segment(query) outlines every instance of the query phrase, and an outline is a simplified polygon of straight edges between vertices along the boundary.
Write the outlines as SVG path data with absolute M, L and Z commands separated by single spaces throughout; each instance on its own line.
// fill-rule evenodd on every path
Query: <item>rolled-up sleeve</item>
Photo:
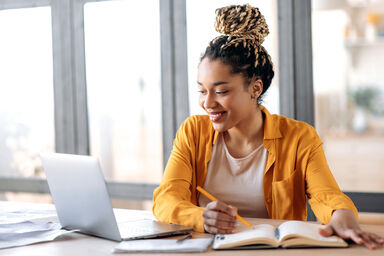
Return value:
M 174 142 L 173 148 L 164 173 L 161 184 L 154 190 L 153 199 L 153 215 L 160 221 L 178 224 L 188 226 L 199 232 L 204 232 L 202 212 L 204 208 L 198 206 L 192 202 L 192 193 L 195 193 L 196 179 L 196 175 L 194 172 L 194 164 L 196 156 L 195 136 L 194 131 L 193 119 L 189 118 L 182 124 L 177 133 Z
M 356 218 L 359 216 L 356 208 L 351 199 L 342 192 L 336 182 L 328 166 L 322 146 L 322 142 L 316 135 L 316 142 L 312 148 L 308 160 L 306 175 L 306 192 L 312 209 L 318 219 L 324 224 L 328 223 L 331 219 L 333 211 L 340 209 L 351 209 L 355 214 Z

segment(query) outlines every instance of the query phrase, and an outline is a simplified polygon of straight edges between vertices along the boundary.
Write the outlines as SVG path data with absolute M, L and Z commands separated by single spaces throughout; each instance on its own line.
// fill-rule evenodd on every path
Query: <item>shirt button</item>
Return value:
M 267 202 L 268 204 L 272 203 L 272 199 L 271 198 L 267 198 Z

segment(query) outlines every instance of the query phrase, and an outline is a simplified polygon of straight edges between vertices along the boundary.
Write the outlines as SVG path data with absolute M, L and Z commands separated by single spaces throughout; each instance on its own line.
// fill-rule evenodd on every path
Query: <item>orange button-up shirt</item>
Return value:
M 289 220 L 306 220 L 307 214 L 306 195 L 315 214 L 320 221 L 325 224 L 329 222 L 333 211 L 339 209 L 350 209 L 354 211 L 357 218 L 357 211 L 352 201 L 344 194 L 340 190 L 328 167 L 322 147 L 322 143 L 314 128 L 308 124 L 278 115 L 271 115 L 264 107 L 260 106 L 264 119 L 264 137 L 263 144 L 268 152 L 267 162 L 263 179 L 265 204 L 270 218 Z M 167 164 L 161 184 L 155 189 L 153 197 L 153 214 L 160 221 L 178 224 L 193 227 L 195 231 L 204 232 L 202 212 L 204 208 L 197 206 L 198 198 L 197 186 L 203 186 L 207 172 L 207 166 L 212 154 L 212 147 L 215 143 L 218 133 L 214 129 L 208 115 L 190 116 L 181 126 L 176 135 L 172 152 Z M 224 203 L 226 198 L 220 198 Z

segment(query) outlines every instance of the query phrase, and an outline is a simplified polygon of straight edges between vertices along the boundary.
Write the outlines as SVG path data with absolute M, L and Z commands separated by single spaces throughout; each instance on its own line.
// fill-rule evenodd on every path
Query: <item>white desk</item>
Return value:
M 0 250 L 0 255 L 15 256 L 13 255 L 44 256 L 78 256 L 90 255 L 94 256 L 115 255 L 138 255 L 142 256 L 149 255 L 168 255 L 165 253 L 157 253 L 147 254 L 141 253 L 135 254 L 131 253 L 123 254 L 112 254 L 111 251 L 117 244 L 117 242 L 76 233 L 71 233 L 60 238 L 56 241 L 37 244 Z M 210 250 L 204 253 L 204 255 L 235 255 L 239 256 L 244 255 L 307 255 L 315 256 L 318 255 L 336 255 L 357 256 L 384 255 L 384 248 L 372 251 L 362 246 L 352 245 L 348 248 L 343 248 L 333 249 L 329 248 L 319 249 L 278 249 L 256 250 L 220 251 L 216 251 Z M 10 207 L 24 209 L 53 209 L 53 205 L 27 204 L 8 202 L 0 202 L 0 211 Z M 148 211 L 130 210 L 118 210 L 116 214 L 122 214 L 128 219 L 140 219 L 152 217 L 152 213 Z M 374 232 L 384 237 L 384 226 L 376 225 L 362 225 L 362 228 L 367 231 Z M 281 223 L 281 220 L 258 219 L 248 219 L 252 224 L 267 223 L 277 225 Z M 209 234 L 197 233 L 193 233 L 193 238 L 206 236 Z M 186 255 L 193 255 L 190 253 L 172 253 L 171 256 Z

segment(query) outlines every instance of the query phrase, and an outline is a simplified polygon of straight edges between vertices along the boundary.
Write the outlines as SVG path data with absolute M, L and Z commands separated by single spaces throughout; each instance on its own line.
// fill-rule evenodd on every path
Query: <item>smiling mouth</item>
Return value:
M 210 112 L 209 117 L 212 122 L 218 122 L 223 116 L 226 112 L 227 111 L 222 111 L 224 112 L 214 113 L 215 114 L 211 113 Z

